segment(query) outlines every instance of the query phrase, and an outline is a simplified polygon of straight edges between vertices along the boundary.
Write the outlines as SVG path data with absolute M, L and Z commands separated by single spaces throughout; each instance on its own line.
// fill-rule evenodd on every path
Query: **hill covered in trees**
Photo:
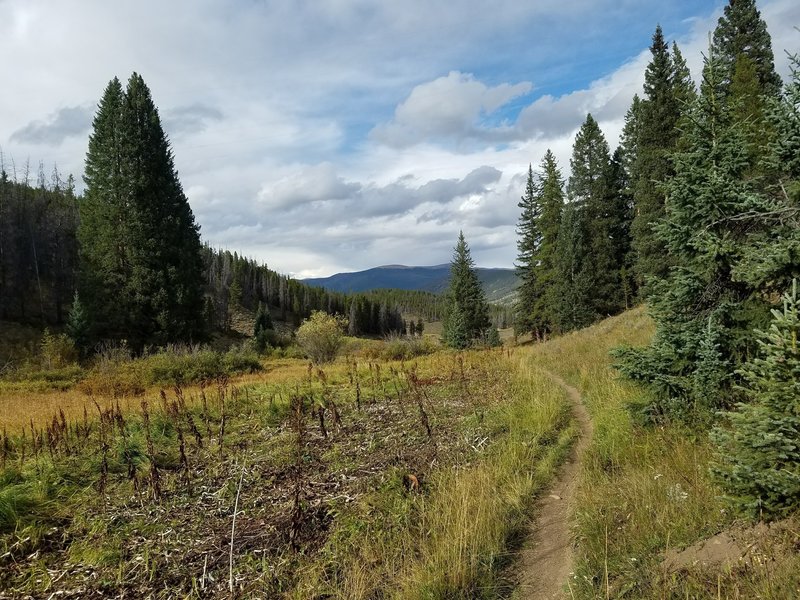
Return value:
M 320 286 L 330 290 L 342 292 L 361 292 L 379 289 L 392 289 L 425 291 L 439 294 L 444 292 L 448 287 L 450 279 L 450 265 L 423 266 L 386 265 L 356 272 L 338 273 L 328 277 L 302 279 L 304 283 L 315 286 Z M 487 300 L 491 302 L 506 303 L 512 301 L 519 282 L 514 269 L 491 268 L 475 268 L 486 293 Z

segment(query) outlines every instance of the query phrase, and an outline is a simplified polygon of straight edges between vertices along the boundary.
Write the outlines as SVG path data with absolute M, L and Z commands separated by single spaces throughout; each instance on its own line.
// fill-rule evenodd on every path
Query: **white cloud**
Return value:
M 448 75 L 415 87 L 407 99 L 398 106 L 390 123 L 376 127 L 372 132 L 373 139 L 391 146 L 403 147 L 433 139 L 455 140 L 458 144 L 471 140 L 501 139 L 508 127 L 490 127 L 483 124 L 481 120 L 512 100 L 531 91 L 533 85 L 529 82 L 513 84 L 505 83 L 490 87 L 475 79 L 473 75 L 452 71 Z
M 516 254 L 514 228 L 527 165 L 537 164 L 549 146 L 566 172 L 574 133 L 591 111 L 614 147 L 630 98 L 640 89 L 653 27 L 661 20 L 668 38 L 676 37 L 695 74 L 716 19 L 688 0 L 665 3 L 657 0 L 497 1 L 490 8 L 479 0 L 383 2 L 340 0 L 219 3 L 211 0 L 121 3 L 92 0 L 1 0 L 0 53 L 5 57 L 0 98 L 0 141 L 7 165 L 12 156 L 19 172 L 28 157 L 80 175 L 86 150 L 86 125 L 108 79 L 140 71 L 150 86 L 173 144 L 176 163 L 205 240 L 258 258 L 281 270 L 314 276 L 390 263 L 436 264 L 448 261 L 459 229 L 464 229 L 479 264 L 510 267 Z M 783 48 L 800 48 L 800 5 L 794 0 L 760 0 L 760 6 L 774 40 L 776 61 L 784 76 L 788 71 Z

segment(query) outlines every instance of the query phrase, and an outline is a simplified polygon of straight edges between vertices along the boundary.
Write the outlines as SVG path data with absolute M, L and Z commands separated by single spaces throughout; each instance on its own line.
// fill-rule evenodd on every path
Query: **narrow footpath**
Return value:
M 569 457 L 561 467 L 555 481 L 539 500 L 536 510 L 536 517 L 520 557 L 518 599 L 545 600 L 569 598 L 564 592 L 573 567 L 573 557 L 569 521 L 575 499 L 581 458 L 591 439 L 593 427 L 589 414 L 583 403 L 579 391 L 554 373 L 547 371 L 548 376 L 566 391 L 572 405 L 573 414 L 580 429 L 580 436 L 572 449 Z

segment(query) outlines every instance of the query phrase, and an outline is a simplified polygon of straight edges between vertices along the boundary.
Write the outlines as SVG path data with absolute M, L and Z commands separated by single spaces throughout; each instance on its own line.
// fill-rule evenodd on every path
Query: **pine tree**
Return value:
M 645 298 L 652 289 L 650 281 L 664 278 L 669 269 L 665 246 L 652 229 L 664 216 L 665 194 L 664 183 L 673 173 L 671 154 L 676 148 L 679 133 L 677 126 L 682 113 L 681 102 L 687 99 L 678 97 L 676 85 L 679 81 L 685 86 L 685 64 L 679 55 L 677 64 L 671 57 L 660 26 L 657 26 L 651 47 L 652 58 L 645 72 L 644 95 L 637 130 L 637 147 L 636 162 L 632 181 L 635 211 L 631 231 L 636 258 L 635 268 L 638 286 Z M 680 87 L 682 95 L 686 94 L 685 87 Z
M 574 231 L 570 234 L 582 236 L 582 243 L 577 244 L 573 250 L 578 275 L 574 279 L 574 283 L 583 287 L 573 290 L 573 296 L 578 305 L 574 312 L 588 317 L 586 322 L 578 322 L 576 326 L 584 326 L 601 317 L 618 312 L 624 305 L 620 276 L 621 260 L 617 253 L 615 231 L 621 227 L 619 221 L 626 217 L 620 213 L 619 190 L 612 185 L 612 168 L 608 145 L 596 121 L 589 115 L 575 138 L 571 163 L 571 174 L 567 188 L 568 199 L 574 206 Z
M 746 56 L 755 68 L 759 87 L 766 96 L 779 97 L 783 84 L 775 69 L 771 38 L 764 21 L 761 17 L 754 0 L 729 0 L 713 34 L 712 48 L 720 63 L 720 85 L 727 92 L 732 84 L 737 60 L 740 55 Z
M 122 135 L 121 124 L 125 92 L 116 76 L 109 83 L 99 104 L 93 123 L 93 130 L 90 136 L 84 174 L 86 189 L 80 204 L 80 226 L 78 232 L 80 244 L 80 288 L 98 335 L 102 337 L 125 337 L 124 332 L 129 329 L 129 316 L 132 312 L 132 298 L 127 294 L 120 294 L 131 277 L 132 251 L 128 233 L 134 226 L 132 208 L 125 200 L 122 177 L 121 154 Z
M 85 297 L 93 297 L 91 311 L 101 337 L 125 338 L 137 349 L 148 343 L 160 345 L 168 342 L 197 339 L 203 336 L 203 269 L 199 231 L 175 170 L 172 153 L 149 90 L 141 77 L 134 72 L 123 94 L 118 80 L 114 78 L 107 88 L 96 115 L 86 162 L 86 194 L 82 204 L 80 237 L 83 245 Z
M 515 306 L 515 330 L 516 334 L 531 333 L 538 337 L 541 333 L 542 325 L 535 311 L 535 307 L 539 299 L 540 288 L 537 284 L 537 255 L 542 239 L 542 235 L 539 226 L 539 220 L 542 212 L 539 200 L 540 193 L 535 184 L 532 166 L 529 166 L 525 192 L 518 204 L 521 210 L 516 232 L 518 236 L 517 244 L 518 252 L 516 267 L 520 282 L 517 299 Z
M 739 509 L 753 516 L 781 517 L 800 507 L 800 412 L 797 407 L 800 396 L 800 349 L 797 344 L 800 331 L 800 299 L 795 279 L 791 291 L 784 296 L 783 310 L 773 310 L 772 324 L 767 332 L 758 332 L 760 351 L 757 357 L 747 362 L 741 371 L 744 381 L 744 390 L 750 402 L 737 404 L 737 410 L 727 413 L 729 426 L 716 428 L 711 435 L 719 450 L 712 470 L 726 491 L 728 499 Z
M 561 301 L 556 292 L 556 284 L 558 277 L 557 265 L 558 261 L 557 246 L 562 213 L 564 206 L 564 182 L 554 154 L 548 149 L 542 161 L 539 183 L 539 203 L 541 207 L 541 214 L 538 220 L 538 228 L 541 234 L 541 241 L 536 253 L 536 275 L 537 297 L 532 310 L 542 324 L 543 333 L 546 334 L 557 330 L 557 306 Z
M 451 272 L 449 286 L 447 293 L 448 307 L 443 326 L 443 340 L 446 345 L 456 348 L 464 348 L 464 344 L 483 339 L 490 324 L 487 305 L 482 287 L 474 267 L 469 248 L 462 232 L 460 232 L 451 265 Z
M 70 311 L 68 315 L 66 326 L 66 332 L 82 356 L 85 356 L 88 350 L 90 327 L 90 323 L 83 305 L 76 290 Z

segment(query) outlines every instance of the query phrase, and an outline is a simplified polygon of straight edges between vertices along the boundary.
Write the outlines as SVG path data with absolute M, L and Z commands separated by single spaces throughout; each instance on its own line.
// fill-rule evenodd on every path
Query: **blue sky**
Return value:
M 122 3 L 93 0 L 0 0 L 0 82 L 0 144 L 6 165 L 22 176 L 26 161 L 81 176 L 92 114 L 107 81 L 116 75 L 125 80 L 134 69 L 142 74 L 151 88 L 173 146 L 182 181 L 206 241 L 256 257 L 281 271 L 310 276 L 394 263 L 437 264 L 448 261 L 459 229 L 463 229 L 479 265 L 512 266 L 515 256 L 517 205 L 528 163 L 538 163 L 548 147 L 556 153 L 566 176 L 572 139 L 588 111 L 596 116 L 613 148 L 633 93 L 640 91 L 652 31 L 659 22 L 670 40 L 677 40 L 695 73 L 723 3 L 719 1 L 589 0 L 496 0 L 490 3 L 472 0 L 381 2 L 369 0 L 303 0 L 222 2 L 209 0 Z M 800 5 L 794 0 L 763 0 L 758 4 L 772 34 L 779 71 L 789 73 L 783 49 L 800 50 Z

